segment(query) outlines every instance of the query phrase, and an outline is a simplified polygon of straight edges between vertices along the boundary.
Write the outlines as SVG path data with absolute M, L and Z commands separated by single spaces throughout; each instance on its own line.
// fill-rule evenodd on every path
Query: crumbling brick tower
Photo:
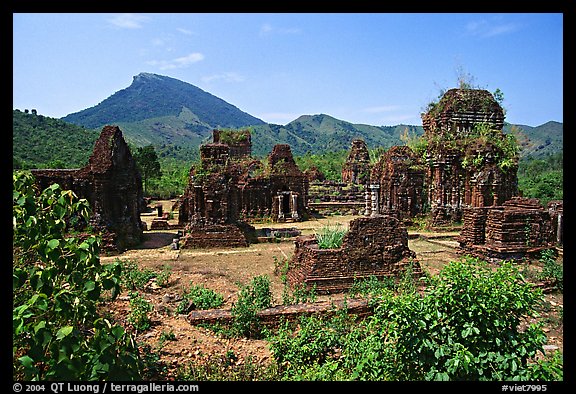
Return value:
M 353 139 L 351 149 L 342 169 L 342 180 L 344 183 L 355 184 L 367 184 L 370 179 L 370 161 L 369 152 L 366 143 L 361 139 Z
M 295 162 L 289 145 L 276 144 L 268 157 L 268 165 L 250 157 L 250 131 L 222 131 L 214 130 L 213 137 L 216 142 L 201 146 L 201 168 L 191 169 L 189 186 L 180 201 L 179 224 L 184 225 L 202 222 L 238 223 L 248 220 L 268 218 L 274 221 L 280 222 L 305 220 L 308 216 L 308 193 L 309 179 L 299 168 Z
M 365 215 L 382 214 L 395 216 L 400 219 L 412 218 L 423 212 L 425 200 L 424 190 L 425 166 L 422 160 L 407 146 L 393 146 L 381 156 L 379 160 L 372 168 L 370 179 L 370 188 L 367 192 L 366 207 Z M 374 207 L 368 197 L 373 197 Z
M 142 179 L 132 155 L 119 127 L 115 126 L 105 126 L 95 144 L 94 149 L 87 165 L 80 169 L 32 170 L 39 188 L 43 189 L 54 183 L 58 183 L 62 188 L 74 191 L 79 198 L 84 198 L 89 202 L 92 209 L 92 215 L 90 223 L 95 229 L 101 231 L 103 239 L 103 249 L 122 251 L 129 247 L 138 245 L 143 239 L 143 227 L 140 217 L 143 207 L 143 200 Z
M 451 223 L 462 219 L 462 209 L 466 207 L 480 207 L 498 205 L 518 194 L 517 176 L 518 151 L 514 137 L 503 133 L 504 111 L 489 91 L 478 89 L 451 89 L 446 92 L 438 103 L 431 104 L 428 111 L 422 116 L 425 139 L 428 145 L 426 154 L 428 167 L 427 171 L 426 184 L 431 212 L 432 225 Z
M 270 169 L 269 180 L 269 189 L 272 196 L 271 211 L 272 219 L 276 221 L 298 221 L 304 219 L 308 212 L 308 206 L 307 202 L 309 185 L 308 177 L 301 171 L 295 162 L 289 145 L 285 144 L 276 144 L 269 155 L 268 160 Z
M 190 174 L 190 180 L 184 194 L 180 199 L 179 216 L 179 222 L 185 226 L 185 234 L 182 247 L 233 247 L 248 246 L 255 233 L 254 228 L 239 220 L 239 210 L 236 202 L 238 198 L 238 191 L 236 187 L 238 180 L 235 175 L 230 158 L 230 149 L 228 145 L 220 143 L 213 143 L 200 146 L 201 160 L 201 167 L 197 169 L 192 168 Z

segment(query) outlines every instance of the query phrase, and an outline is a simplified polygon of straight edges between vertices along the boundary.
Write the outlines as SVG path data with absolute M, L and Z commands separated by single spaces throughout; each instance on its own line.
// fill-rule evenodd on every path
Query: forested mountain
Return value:
M 267 155 L 275 144 L 289 144 L 295 156 L 348 150 L 354 137 L 363 139 L 371 149 L 406 144 L 406 137 L 413 138 L 424 133 L 421 125 L 376 126 L 346 122 L 325 114 L 303 115 L 285 125 L 267 124 L 261 120 L 242 111 L 233 105 L 193 85 L 169 77 L 147 73 L 141 73 L 135 76 L 130 86 L 115 93 L 95 106 L 66 116 L 60 120 L 36 114 L 26 114 L 14 109 L 14 165 L 79 167 L 86 163 L 101 129 L 106 125 L 119 125 L 129 145 L 139 147 L 151 144 L 155 147 L 159 157 L 188 163 L 198 158 L 200 145 L 211 141 L 211 131 L 216 128 L 231 129 L 250 129 L 252 133 L 253 155 L 261 157 Z M 521 156 L 545 157 L 563 151 L 563 124 L 551 121 L 537 127 L 522 125 L 505 124 L 504 131 L 515 134 L 521 147 Z
M 414 137 L 422 135 L 423 127 L 413 125 L 375 126 L 349 123 L 326 115 L 304 115 L 284 126 L 269 124 L 248 127 L 252 133 L 253 155 L 262 157 L 268 155 L 275 144 L 285 143 L 290 145 L 293 153 L 297 156 L 349 150 L 353 138 L 362 138 L 372 150 L 381 146 L 386 149 L 392 146 L 405 144 L 404 136 Z M 13 133 L 13 155 L 15 164 L 39 167 L 49 166 L 79 167 L 86 164 L 101 129 L 91 130 L 56 119 L 40 115 L 26 114 L 18 110 L 14 110 Z M 169 128 L 175 118 L 165 119 L 166 124 L 161 122 L 162 118 L 155 118 L 136 123 L 126 124 L 118 123 L 130 145 L 135 147 L 154 144 L 160 158 L 168 158 L 183 162 L 191 162 L 198 158 L 200 145 L 211 141 L 211 134 L 192 136 L 181 135 L 168 139 L 150 136 L 141 138 L 136 124 L 147 123 L 159 128 Z M 521 157 L 541 158 L 563 152 L 563 124 L 551 121 L 536 127 L 521 125 L 504 124 L 504 132 L 515 134 L 521 147 Z
M 130 86 L 115 93 L 95 106 L 63 117 L 62 120 L 88 128 L 101 129 L 104 125 L 114 124 L 119 126 L 127 136 L 138 145 L 160 144 L 198 145 L 200 141 L 209 136 L 213 128 L 236 128 L 245 126 L 265 124 L 265 122 L 246 113 L 229 103 L 195 86 L 173 78 L 149 73 L 140 73 L 134 77 Z
M 536 127 L 524 125 L 517 125 L 505 124 L 504 131 L 514 133 L 521 148 L 521 156 L 526 157 L 541 158 L 545 156 L 552 155 L 563 151 L 563 124 L 555 121 L 550 121 Z

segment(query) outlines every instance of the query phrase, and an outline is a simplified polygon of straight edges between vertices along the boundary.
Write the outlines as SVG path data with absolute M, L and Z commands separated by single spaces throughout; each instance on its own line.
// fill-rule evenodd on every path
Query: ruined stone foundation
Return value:
M 555 247 L 554 243 L 556 231 L 553 226 L 553 222 L 549 212 L 535 199 L 519 197 L 515 197 L 502 204 L 502 206 L 469 208 L 464 209 L 463 226 L 459 239 L 461 254 L 468 254 L 491 261 L 508 260 L 521 260 L 528 257 L 538 257 L 542 250 Z
M 416 254 L 408 248 L 408 236 L 406 228 L 398 219 L 390 216 L 377 215 L 372 217 L 363 217 L 351 221 L 348 233 L 344 237 L 342 247 L 335 249 L 320 249 L 314 235 L 298 237 L 295 243 L 295 252 L 289 263 L 287 278 L 291 287 L 304 283 L 309 291 L 313 288 L 320 294 L 341 292 L 349 289 L 356 280 L 366 279 L 373 275 L 380 279 L 384 277 L 399 277 L 411 263 L 414 276 L 418 276 L 422 274 L 421 268 L 416 259 Z

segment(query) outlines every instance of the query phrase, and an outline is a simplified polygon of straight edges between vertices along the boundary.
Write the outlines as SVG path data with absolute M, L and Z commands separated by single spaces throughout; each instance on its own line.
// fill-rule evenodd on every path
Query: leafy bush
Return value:
M 200 285 L 191 285 L 189 289 L 185 293 L 182 300 L 179 304 L 176 313 L 180 314 L 189 312 L 190 310 L 199 309 L 206 309 L 219 308 L 224 302 L 224 296 L 212 290 Z
M 547 249 L 542 252 L 540 260 L 543 264 L 543 268 L 541 272 L 538 276 L 539 279 L 544 280 L 551 280 L 556 288 L 561 292 L 563 292 L 563 264 L 557 262 L 555 251 L 552 249 Z
M 127 318 L 128 322 L 132 324 L 136 330 L 141 331 L 145 331 L 151 327 L 152 323 L 149 314 L 153 309 L 153 305 L 138 293 L 136 292 L 130 292 L 130 301 L 129 301 L 131 309 L 129 313 Z
M 13 178 L 13 378 L 20 380 L 125 380 L 138 379 L 141 373 L 142 364 L 133 337 L 120 326 L 100 315 L 98 306 L 103 292 L 110 292 L 113 298 L 119 294 L 121 267 L 118 263 L 101 265 L 99 257 L 100 239 L 94 236 L 89 236 L 82 239 L 68 232 L 69 218 L 79 216 L 86 224 L 90 217 L 90 207 L 87 201 L 79 199 L 70 191 L 63 190 L 56 183 L 42 191 L 36 191 L 33 175 L 26 172 L 14 172 Z
M 543 296 L 541 291 L 523 280 L 516 268 L 508 261 L 495 269 L 485 262 L 466 257 L 463 261 L 452 262 L 443 269 L 438 276 L 431 279 L 424 295 L 414 291 L 395 293 L 384 288 L 378 295 L 374 314 L 358 323 L 338 315 L 330 319 L 313 317 L 302 318 L 297 328 L 289 323 L 282 325 L 275 336 L 270 338 L 272 352 L 284 379 L 329 380 L 351 379 L 356 380 L 487 380 L 491 381 L 514 380 L 562 380 L 562 364 L 558 357 L 536 362 L 536 356 L 542 352 L 546 338 L 540 323 L 530 323 Z
M 234 319 L 233 324 L 232 331 L 237 335 L 249 337 L 256 337 L 260 336 L 262 328 L 257 315 L 258 311 L 271 306 L 272 296 L 270 289 L 270 279 L 265 275 L 261 275 L 253 278 L 249 285 L 240 285 L 240 290 L 237 302 L 231 307 L 231 312 Z
M 355 279 L 348 293 L 352 296 L 356 296 L 361 295 L 361 296 L 370 297 L 380 295 L 385 289 L 392 290 L 396 289 L 396 284 L 393 277 L 384 277 L 380 279 L 374 275 L 372 275 L 367 278 L 359 279 Z
M 392 320 L 397 369 L 393 373 L 403 379 L 428 380 L 499 380 L 529 377 L 528 361 L 540 351 L 547 338 L 537 324 L 528 324 L 525 330 L 520 330 L 520 323 L 526 323 L 526 318 L 535 316 L 535 308 L 542 298 L 542 293 L 531 284 L 523 282 L 516 268 L 506 261 L 494 271 L 487 263 L 471 258 L 458 262 L 452 262 L 436 277 L 431 280 L 432 285 L 424 297 L 413 294 L 404 300 L 400 299 L 381 304 L 376 316 Z

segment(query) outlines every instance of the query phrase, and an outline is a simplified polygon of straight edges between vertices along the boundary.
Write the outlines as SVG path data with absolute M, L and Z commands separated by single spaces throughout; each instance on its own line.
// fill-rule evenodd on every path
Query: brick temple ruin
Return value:
M 426 178 L 427 190 L 433 225 L 456 222 L 462 219 L 463 208 L 476 207 L 498 206 L 518 194 L 517 170 L 518 156 L 513 157 L 501 147 L 506 138 L 502 130 L 505 112 L 489 91 L 478 89 L 449 89 L 429 111 L 422 115 L 424 136 L 428 143 L 427 154 L 428 169 Z M 478 131 L 478 125 L 485 125 L 484 129 Z
M 370 179 L 370 157 L 368 148 L 364 140 L 357 138 L 352 141 L 351 149 L 343 166 L 341 175 L 343 183 L 354 184 L 367 184 Z
M 143 237 L 143 224 L 140 219 L 140 214 L 143 210 L 143 193 L 141 176 L 127 144 L 119 127 L 115 126 L 105 126 L 95 144 L 93 152 L 89 159 L 89 163 L 81 169 L 37 169 L 31 171 L 35 178 L 37 186 L 42 190 L 51 185 L 56 183 L 66 190 L 71 190 L 80 198 L 85 198 L 91 206 L 92 214 L 89 224 L 97 231 L 101 232 L 103 241 L 102 249 L 113 251 L 122 251 L 129 247 L 141 244 Z
M 425 167 L 421 159 L 407 146 L 393 146 L 383 154 L 371 170 L 369 190 L 366 191 L 366 208 L 364 214 L 368 216 L 378 214 L 391 215 L 401 219 L 412 218 L 424 212 L 426 198 L 424 185 L 425 177 Z
M 179 209 L 179 224 L 185 226 L 185 237 L 183 247 L 246 246 L 255 240 L 255 228 L 247 223 L 254 220 L 269 219 L 276 222 L 304 221 L 309 216 L 307 203 L 308 189 L 308 178 L 296 165 L 289 145 L 279 144 L 274 146 L 266 164 L 251 157 L 251 147 L 250 134 L 248 130 L 238 132 L 213 130 L 213 142 L 200 146 L 201 162 L 200 168 L 191 168 L 189 184 L 180 200 Z
M 553 248 L 558 244 L 562 244 L 562 210 L 561 203 L 557 201 L 553 202 L 545 209 L 537 199 L 519 197 L 515 197 L 498 206 L 465 208 L 463 228 L 458 239 L 460 245 L 461 253 L 468 254 L 492 261 L 507 260 L 521 260 L 525 258 L 534 257 L 538 258 L 543 250 Z
M 295 251 L 289 263 L 286 275 L 288 282 L 291 286 L 304 284 L 309 291 L 314 288 L 317 293 L 332 293 L 345 291 L 351 287 L 355 281 L 365 279 L 374 276 L 380 279 L 387 277 L 398 277 L 411 265 L 413 275 L 417 276 L 422 273 L 421 268 L 416 258 L 416 254 L 408 248 L 408 234 L 405 226 L 397 219 L 391 216 L 376 215 L 371 217 L 361 217 L 351 221 L 341 247 L 336 249 L 320 249 L 314 235 L 298 237 L 295 242 Z

